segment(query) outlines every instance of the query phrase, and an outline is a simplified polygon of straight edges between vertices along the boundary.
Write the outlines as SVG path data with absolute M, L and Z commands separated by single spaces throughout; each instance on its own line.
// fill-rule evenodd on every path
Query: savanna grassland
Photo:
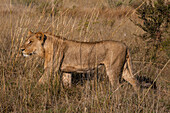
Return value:
M 170 65 L 169 61 L 170 55 L 169 41 L 165 43 L 166 47 L 158 50 L 157 54 L 157 58 L 153 61 L 150 56 L 149 46 L 144 39 L 141 39 L 138 35 L 145 33 L 130 20 L 135 20 L 142 23 L 142 22 L 135 13 L 135 9 L 142 3 L 140 0 L 54 0 L 53 5 L 50 0 L 1 0 L 0 3 L 0 112 L 59 112 L 63 113 L 80 112 L 123 113 L 131 113 L 135 112 L 146 113 L 166 113 L 170 112 Z M 56 35 L 60 35 L 68 39 L 86 42 L 91 42 L 103 40 L 115 40 L 124 42 L 130 49 L 132 60 L 134 73 L 135 75 L 148 77 L 156 81 L 157 86 L 157 90 L 149 89 L 144 89 L 139 99 L 131 86 L 131 85 L 125 82 L 119 87 L 111 87 L 110 85 L 104 69 L 99 69 L 97 74 L 96 72 L 92 73 L 94 77 L 87 80 L 75 80 L 76 81 L 71 88 L 63 87 L 56 84 L 56 77 L 53 78 L 50 83 L 43 87 L 39 88 L 35 88 L 35 85 L 43 73 L 43 61 L 44 60 L 33 56 L 28 58 L 23 58 L 20 52 L 20 47 L 24 40 L 29 30 L 36 32 L 40 31 L 44 32 L 48 31 Z M 162 35 L 166 38 L 170 37 L 167 32 Z M 73 79 L 79 79 L 75 77 L 81 74 L 74 74 Z

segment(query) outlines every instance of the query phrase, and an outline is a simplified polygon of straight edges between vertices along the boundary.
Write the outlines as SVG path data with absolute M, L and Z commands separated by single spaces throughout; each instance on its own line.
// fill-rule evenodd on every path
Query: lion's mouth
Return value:
M 34 52 L 27 54 L 26 53 L 22 53 L 24 57 L 28 57 L 36 53 Z
M 24 58 L 25 57 L 29 57 L 31 55 L 25 54 L 23 53 Z

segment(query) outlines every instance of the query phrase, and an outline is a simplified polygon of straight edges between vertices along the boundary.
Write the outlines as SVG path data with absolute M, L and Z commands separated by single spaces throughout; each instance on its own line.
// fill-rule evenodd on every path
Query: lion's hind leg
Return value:
M 109 83 L 110 82 L 112 86 L 114 86 L 118 87 L 120 85 L 119 82 L 119 74 L 120 70 L 116 68 L 115 70 L 113 67 L 114 66 L 106 66 L 106 73 L 109 79 Z
M 124 66 L 124 68 L 122 74 L 122 78 L 131 84 L 136 92 L 140 91 L 140 86 L 138 81 L 137 80 L 131 73 L 128 66 L 127 65 L 127 61 Z

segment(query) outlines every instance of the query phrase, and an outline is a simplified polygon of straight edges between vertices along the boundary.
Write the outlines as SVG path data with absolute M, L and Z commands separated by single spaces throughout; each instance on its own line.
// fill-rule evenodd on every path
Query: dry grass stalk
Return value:
M 169 96 L 169 83 L 164 81 L 169 79 L 169 70 L 164 68 L 168 65 L 169 59 L 163 51 L 160 52 L 159 62 L 152 63 L 148 66 L 149 61 L 146 53 L 145 42 L 134 36 L 133 33 L 141 33 L 143 32 L 127 19 L 132 14 L 131 10 L 134 8 L 116 8 L 110 8 L 106 6 L 104 10 L 100 8 L 107 1 L 102 0 L 102 4 L 96 0 L 89 0 L 85 1 L 76 1 L 76 4 L 80 4 L 81 7 L 76 6 L 71 8 L 62 6 L 61 9 L 56 7 L 58 11 L 52 18 L 45 7 L 41 8 L 37 6 L 43 4 L 40 0 L 39 5 L 33 4 L 28 6 L 24 4 L 14 3 L 6 1 L 4 2 L 0 1 L 0 32 L 0 106 L 0 112 L 159 112 L 169 112 L 169 101 L 167 101 Z M 138 61 L 140 62 L 133 62 L 134 71 L 139 75 L 145 75 L 155 79 L 158 83 L 158 92 L 156 93 L 149 89 L 142 96 L 143 100 L 139 101 L 134 94 L 133 88 L 125 82 L 115 90 L 110 85 L 107 79 L 106 74 L 104 69 L 100 69 L 96 75 L 95 73 L 95 78 L 84 78 L 88 75 L 80 75 L 80 79 L 76 78 L 77 82 L 75 87 L 61 89 L 59 94 L 56 86 L 55 88 L 55 80 L 53 79 L 52 83 L 44 87 L 35 90 L 34 87 L 43 72 L 43 60 L 34 57 L 28 58 L 23 58 L 20 54 L 20 46 L 25 39 L 28 30 L 47 32 L 46 31 L 54 32 L 55 35 L 61 35 L 71 40 L 86 41 L 113 40 L 120 40 L 126 43 L 129 47 L 132 54 L 132 60 Z M 65 3 L 71 4 L 71 0 L 65 0 Z M 46 4 L 50 3 L 50 13 L 52 9 L 50 0 Z M 93 4 L 97 2 L 98 6 Z M 111 33 L 115 32 L 113 37 Z M 160 77 L 160 74 L 162 79 L 156 79 Z M 139 106 L 140 102 L 143 103 Z M 128 15 L 127 12 L 131 12 Z M 89 7 L 87 6 L 91 3 Z

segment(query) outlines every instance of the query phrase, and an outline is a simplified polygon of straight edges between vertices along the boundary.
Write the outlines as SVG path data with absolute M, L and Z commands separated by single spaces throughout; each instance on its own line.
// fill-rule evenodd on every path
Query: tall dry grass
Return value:
M 39 4 L 31 4 L 27 5 L 18 0 L 11 1 L 3 1 L 0 5 L 0 73 L 0 112 L 128 112 L 126 113 L 135 112 L 169 112 L 170 107 L 169 100 L 170 93 L 169 88 L 169 73 L 170 73 L 169 69 L 170 65 L 168 65 L 162 70 L 169 58 L 163 51 L 160 51 L 160 56 L 155 63 L 150 62 L 147 52 L 147 44 L 139 38 L 133 35 L 134 34 L 144 33 L 130 21 L 128 20 L 127 13 L 133 11 L 133 8 L 128 6 L 123 5 L 122 7 L 114 8 L 116 7 L 111 8 L 107 5 L 109 1 L 102 0 L 102 3 L 95 0 L 85 2 L 69 0 L 65 0 L 61 1 L 66 5 L 60 5 L 55 7 L 54 18 L 51 17 L 51 4 L 49 1 L 43 2 L 39 0 Z M 37 57 L 23 58 L 20 54 L 20 46 L 25 39 L 28 30 L 31 30 L 35 32 L 40 31 L 47 31 L 54 32 L 55 35 L 61 35 L 69 39 L 83 41 L 87 42 L 91 41 L 108 40 L 116 40 L 124 42 L 129 46 L 132 56 L 134 72 L 140 76 L 144 75 L 153 79 L 155 79 L 161 70 L 161 73 L 156 81 L 158 88 L 156 92 L 151 90 L 145 95 L 148 90 L 144 90 L 140 99 L 137 98 L 133 89 L 127 82 L 124 82 L 122 86 L 115 90 L 117 87 L 111 87 L 106 76 L 104 69 L 99 70 L 98 76 L 96 76 L 91 80 L 87 80 L 81 84 L 77 84 L 70 88 L 59 87 L 50 83 L 46 86 L 35 89 L 34 86 L 43 73 L 43 59 L 35 58 Z M 114 35 L 112 34 L 123 21 L 127 20 Z M 130 18 L 137 19 L 134 14 L 134 16 Z M 91 4 L 89 8 L 89 4 Z

